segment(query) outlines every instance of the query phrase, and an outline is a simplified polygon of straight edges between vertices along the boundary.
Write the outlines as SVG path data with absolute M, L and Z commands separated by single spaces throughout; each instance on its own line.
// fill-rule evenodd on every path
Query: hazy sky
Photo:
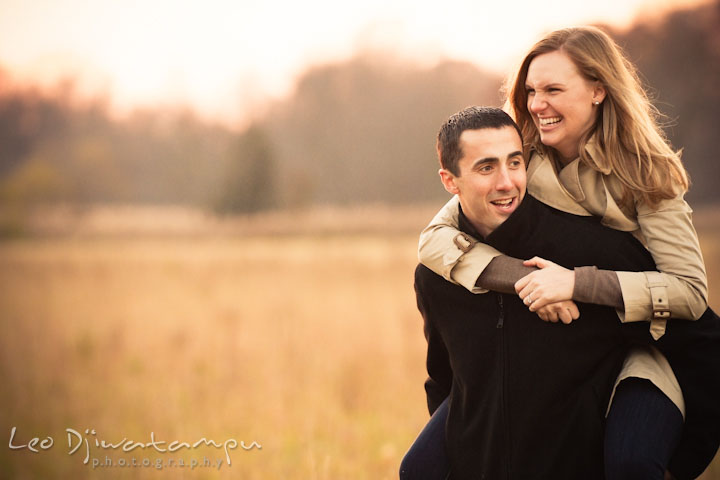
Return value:
M 431 64 L 441 57 L 469 60 L 505 73 L 543 32 L 564 26 L 600 22 L 624 26 L 640 13 L 657 12 L 669 6 L 702 3 L 702 0 L 607 0 L 587 3 L 576 0 L 541 2 L 526 0 L 432 0 L 364 0 L 351 3 L 326 0 L 201 0 L 0 0 L 0 66 L 12 72 L 13 78 L 51 84 L 70 73 L 78 74 L 80 91 L 109 92 L 119 112 L 140 105 L 188 104 L 206 116 L 232 121 L 242 119 L 253 106 L 287 93 L 297 75 L 310 64 L 347 58 L 360 48 L 378 48 L 396 51 L 405 56 Z

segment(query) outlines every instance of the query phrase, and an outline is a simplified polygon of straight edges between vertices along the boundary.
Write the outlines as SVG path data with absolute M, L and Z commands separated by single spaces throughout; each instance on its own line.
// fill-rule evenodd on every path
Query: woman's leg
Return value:
M 436 410 L 403 459 L 400 468 L 400 480 L 443 480 L 449 475 L 449 462 L 445 446 L 445 428 L 448 411 L 447 398 Z
M 672 401 L 648 380 L 639 378 L 627 378 L 618 385 L 607 419 L 605 437 L 605 472 L 607 480 L 663 480 L 670 459 L 682 433 L 683 425 L 682 414 Z

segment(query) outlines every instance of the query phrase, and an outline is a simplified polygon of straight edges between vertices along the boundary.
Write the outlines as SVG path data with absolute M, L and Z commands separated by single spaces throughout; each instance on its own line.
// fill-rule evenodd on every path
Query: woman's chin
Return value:
M 556 136 L 548 134 L 543 135 L 541 131 L 540 138 L 540 140 L 542 144 L 548 147 L 555 148 L 556 148 L 559 142 Z

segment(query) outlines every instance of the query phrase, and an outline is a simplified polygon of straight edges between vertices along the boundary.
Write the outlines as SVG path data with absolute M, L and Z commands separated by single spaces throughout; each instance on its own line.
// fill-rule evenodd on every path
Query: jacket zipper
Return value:
M 504 314 L 503 299 L 501 295 L 502 294 L 497 294 L 499 309 L 498 322 L 496 326 L 499 329 L 503 328 L 504 324 Z
M 509 458 L 510 444 L 508 415 L 506 405 L 507 393 L 506 388 L 507 384 L 506 351 L 505 338 L 504 331 L 500 331 L 500 348 L 502 377 L 501 396 L 501 406 L 504 441 L 504 463 L 505 477 L 509 479 L 510 475 L 509 471 L 510 465 Z M 496 328 L 503 329 L 504 325 L 504 307 L 502 294 L 497 293 L 499 311 L 498 316 L 498 320 Z

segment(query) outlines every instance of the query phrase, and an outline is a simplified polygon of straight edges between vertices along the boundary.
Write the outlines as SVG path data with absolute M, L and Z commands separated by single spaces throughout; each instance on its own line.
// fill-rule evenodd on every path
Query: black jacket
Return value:
M 570 325 L 544 323 L 524 306 L 517 296 L 494 293 L 475 295 L 446 281 L 423 266 L 417 266 L 416 287 L 418 306 L 425 320 L 425 331 L 428 342 L 428 379 L 426 389 L 431 413 L 448 394 L 450 398 L 446 437 L 452 468 L 451 477 L 459 479 L 603 479 L 602 450 L 604 414 L 613 384 L 629 346 L 634 343 L 653 343 L 645 322 L 621 326 L 612 308 L 580 304 L 581 318 Z M 537 255 L 567 267 L 591 265 L 614 270 L 655 270 L 652 258 L 639 242 L 629 234 L 602 227 L 596 217 L 579 217 L 552 209 L 527 195 L 517 211 L 484 241 L 513 257 L 528 258 Z M 476 238 L 480 238 L 461 212 L 461 229 Z M 712 390 L 704 387 L 708 401 L 714 396 Z M 676 345 L 674 351 L 680 352 L 685 349 Z

